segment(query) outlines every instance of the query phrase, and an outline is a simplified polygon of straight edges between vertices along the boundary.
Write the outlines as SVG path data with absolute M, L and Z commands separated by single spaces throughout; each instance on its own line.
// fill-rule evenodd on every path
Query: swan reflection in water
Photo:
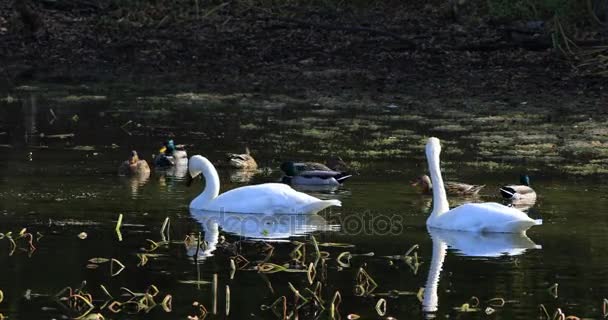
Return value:
M 431 265 L 425 287 L 422 305 L 422 308 L 425 313 L 427 319 L 434 318 L 438 307 L 438 294 L 437 294 L 441 271 L 448 247 L 455 250 L 457 254 L 472 257 L 489 257 L 514 256 L 523 254 L 527 249 L 541 249 L 542 247 L 536 244 L 523 233 L 483 233 L 465 232 L 428 228 L 433 244 Z
M 321 216 L 314 214 L 309 215 L 293 214 L 270 214 L 272 215 L 232 213 L 196 210 L 191 210 L 191 215 L 195 219 L 202 225 L 204 233 L 204 239 L 206 246 L 204 250 L 199 250 L 198 258 L 205 258 L 213 255 L 218 243 L 220 234 L 219 229 L 223 231 L 234 235 L 252 239 L 279 241 L 286 240 L 292 237 L 303 236 L 312 232 L 319 231 L 339 231 L 339 226 L 330 224 Z M 196 246 L 193 248 L 188 248 L 188 255 L 193 257 L 196 253 Z

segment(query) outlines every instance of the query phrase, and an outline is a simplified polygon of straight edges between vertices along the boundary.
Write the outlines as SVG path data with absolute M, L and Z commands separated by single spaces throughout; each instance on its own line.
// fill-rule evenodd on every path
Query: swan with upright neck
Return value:
M 483 203 L 470 203 L 462 205 L 450 210 L 448 203 L 440 168 L 440 158 L 441 146 L 438 138 L 430 137 L 426 146 L 426 155 L 433 186 L 433 208 L 431 214 L 427 220 L 427 226 L 433 228 L 464 231 L 479 232 L 521 233 L 533 226 L 542 224 L 542 220 L 536 220 L 532 219 L 525 213 L 517 209 L 500 204 L 491 202 Z
M 263 214 L 313 214 L 331 206 L 341 206 L 341 202 L 337 200 L 322 200 L 295 190 L 289 186 L 281 183 L 267 183 L 256 185 L 240 187 L 226 192 L 220 195 L 220 183 L 218 174 L 212 163 L 207 158 L 195 154 L 189 161 L 189 171 L 191 176 L 195 177 L 202 173 L 205 180 L 205 187 L 202 193 L 190 202 L 190 209 L 220 212 Z

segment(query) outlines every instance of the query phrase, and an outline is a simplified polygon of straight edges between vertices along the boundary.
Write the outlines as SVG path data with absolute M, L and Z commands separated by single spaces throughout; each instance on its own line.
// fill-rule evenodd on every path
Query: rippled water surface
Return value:
M 331 317 L 331 302 L 337 290 L 342 297 L 334 313 L 336 318 L 356 314 L 365 319 L 387 318 L 408 319 L 432 318 L 537 319 L 541 303 L 551 315 L 558 307 L 568 315 L 597 319 L 602 318 L 602 300 L 608 296 L 607 219 L 608 189 L 596 175 L 572 175 L 577 164 L 568 138 L 552 139 L 561 123 L 501 106 L 497 99 L 485 102 L 499 107 L 479 111 L 457 105 L 445 110 L 418 107 L 407 101 L 337 100 L 325 96 L 314 101 L 294 97 L 241 94 L 222 95 L 118 90 L 99 93 L 89 88 L 25 88 L 0 102 L 0 144 L 4 162 L 0 169 L 0 231 L 16 239 L 14 247 L 6 235 L 0 241 L 0 289 L 4 294 L 0 312 L 11 319 L 55 319 L 81 316 L 85 311 L 72 306 L 63 287 L 81 288 L 92 296 L 92 312 L 113 319 L 143 319 L 184 319 L 201 313 L 194 300 L 207 308 L 207 319 L 232 318 L 283 319 L 283 295 L 288 316 L 306 319 Z M 202 154 L 219 164 L 226 152 L 239 152 L 249 147 L 263 169 L 249 175 L 220 168 L 222 191 L 248 184 L 279 180 L 278 164 L 289 159 L 322 161 L 331 154 L 342 155 L 357 174 L 336 191 L 309 193 L 322 198 L 340 199 L 344 206 L 323 211 L 319 216 L 266 217 L 190 212 L 187 204 L 201 191 L 205 182 L 195 179 L 190 186 L 182 175 L 154 170 L 149 179 L 135 179 L 117 176 L 117 168 L 133 148 L 149 161 L 167 136 L 187 145 L 189 155 Z M 528 172 L 539 198 L 528 214 L 545 222 L 524 236 L 484 235 L 430 231 L 425 226 L 432 199 L 409 186 L 410 179 L 427 171 L 422 149 L 428 135 L 441 137 L 444 146 L 442 168 L 447 179 L 486 185 L 477 199 L 450 197 L 452 206 L 467 201 L 500 201 L 497 190 L 501 184 L 517 182 L 520 172 Z M 300 272 L 258 272 L 256 265 L 271 263 L 296 269 L 298 264 L 308 267 L 317 257 L 314 241 L 318 242 L 323 259 L 316 262 L 316 275 Z M 159 305 L 149 309 L 138 307 L 122 287 L 141 294 L 153 285 L 161 291 L 150 299 Z M 507 130 L 531 130 L 511 148 L 501 137 Z M 600 140 L 597 153 L 583 154 L 592 166 L 604 146 Z M 173 297 L 171 310 L 164 310 L 159 304 L 167 294 Z M 376 303 L 382 298 L 387 300 L 385 316 L 378 315 Z M 34 248 L 18 234 L 24 227 L 32 235 Z M 360 267 L 374 280 L 357 283 Z M 120 242 L 115 229 L 119 214 L 123 214 Z M 170 223 L 164 235 L 160 231 L 167 216 Z M 420 299 L 430 308 L 437 312 L 424 313 Z M 304 297 L 296 300 L 290 284 Z M 417 245 L 408 257 L 397 257 Z M 230 259 L 237 260 L 232 276 Z M 316 288 L 321 302 L 312 298 Z M 596 122 L 587 129 L 598 131 Z M 473 308 L 463 313 L 465 303 Z M 508 111 L 510 119 L 499 119 Z M 141 266 L 142 253 L 148 262 Z M 557 283 L 557 291 L 548 290 Z

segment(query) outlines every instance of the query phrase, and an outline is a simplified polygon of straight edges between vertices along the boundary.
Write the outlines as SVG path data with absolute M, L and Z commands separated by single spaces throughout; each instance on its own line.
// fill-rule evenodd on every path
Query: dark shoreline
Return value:
M 171 19 L 172 8 L 162 8 L 170 13 L 164 16 L 153 9 L 134 16 L 114 7 L 60 10 L 37 3 L 29 7 L 40 17 L 42 27 L 33 32 L 20 22 L 10 3 L 0 4 L 0 28 L 7 28 L 0 35 L 1 87 L 10 88 L 33 82 L 75 83 L 107 81 L 150 83 L 184 82 L 206 91 L 280 93 L 299 95 L 305 90 L 328 93 L 337 91 L 366 92 L 371 95 L 399 93 L 425 97 L 530 94 L 602 94 L 608 84 L 608 78 L 573 73 L 572 62 L 561 57 L 551 49 L 529 50 L 524 43 L 515 43 L 505 38 L 504 28 L 493 25 L 484 17 L 456 22 L 445 18 L 440 6 L 434 7 L 406 3 L 388 4 L 368 10 L 342 9 L 333 11 L 317 7 L 289 8 L 280 15 L 258 9 L 243 9 L 236 3 L 227 3 L 205 18 Z M 496 47 L 486 47 L 492 40 Z

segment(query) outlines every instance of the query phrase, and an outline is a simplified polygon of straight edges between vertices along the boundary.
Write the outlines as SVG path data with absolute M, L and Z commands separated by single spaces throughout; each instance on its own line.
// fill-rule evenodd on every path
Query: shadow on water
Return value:
M 387 108 L 384 99 L 319 97 L 312 101 L 299 98 L 246 94 L 221 95 L 189 93 L 164 93 L 57 87 L 21 89 L 16 97 L 0 100 L 0 148 L 4 159 L 0 171 L 0 234 L 0 289 L 4 294 L 0 313 L 13 319 L 61 318 L 79 313 L 59 306 L 53 297 L 67 286 L 78 288 L 86 280 L 83 291 L 93 296 L 94 313 L 101 312 L 106 318 L 129 319 L 135 316 L 150 319 L 201 317 L 202 308 L 193 306 L 194 300 L 207 308 L 209 319 L 226 318 L 228 293 L 230 318 L 282 319 L 283 312 L 302 319 L 329 318 L 334 301 L 334 312 L 344 319 L 351 313 L 367 318 L 423 319 L 427 308 L 435 317 L 464 317 L 461 306 L 475 296 L 481 301 L 474 317 L 482 317 L 490 299 L 500 297 L 507 302 L 490 316 L 505 319 L 536 319 L 539 303 L 590 319 L 601 316 L 597 306 L 608 293 L 605 249 L 607 188 L 601 180 L 584 174 L 601 174 L 607 155 L 603 116 L 559 115 L 531 101 L 525 105 L 492 99 L 471 98 L 465 102 L 400 100 L 397 108 Z M 286 159 L 319 161 L 337 153 L 360 173 L 335 190 L 302 190 L 321 198 L 342 200 L 343 205 L 314 216 L 280 217 L 205 214 L 189 211 L 188 204 L 203 188 L 200 179 L 187 186 L 187 168 L 153 169 L 149 179 L 118 177 L 117 168 L 133 149 L 150 163 L 167 137 L 187 146 L 189 155 L 202 154 L 216 162 L 248 145 L 262 170 L 247 173 L 220 169 L 222 191 L 246 184 L 280 181 L 279 164 Z M 408 181 L 426 171 L 422 148 L 428 135 L 438 135 L 447 146 L 443 170 L 447 179 L 486 185 L 477 199 L 450 197 L 451 205 L 472 201 L 499 201 L 498 187 L 511 182 L 524 171 L 530 173 L 538 197 L 534 203 L 513 204 L 544 220 L 543 226 L 529 231 L 530 237 L 542 245 L 542 251 L 526 236 L 452 234 L 425 230 L 431 199 L 410 187 Z M 151 310 L 134 301 L 116 313 L 101 308 L 107 296 L 101 285 L 121 304 L 127 301 L 123 287 L 140 294 L 155 285 L 161 292 L 145 303 L 157 303 Z M 174 298 L 170 314 L 159 305 L 168 293 Z M 386 299 L 386 313 L 381 317 L 375 307 L 380 299 Z M 114 229 L 120 213 L 123 217 L 120 242 Z M 556 298 L 546 290 L 559 282 L 560 293 Z M 113 258 L 126 267 L 114 276 L 118 262 L 109 267 Z M 32 250 L 23 231 L 33 235 Z

